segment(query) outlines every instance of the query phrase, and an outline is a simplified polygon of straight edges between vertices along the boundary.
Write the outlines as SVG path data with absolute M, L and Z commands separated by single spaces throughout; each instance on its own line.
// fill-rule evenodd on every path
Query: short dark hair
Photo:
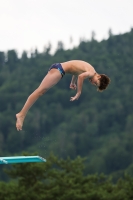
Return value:
M 102 91 L 105 90 L 111 81 L 109 77 L 108 76 L 104 74 L 100 74 L 101 78 L 100 76 L 100 86 L 98 87 L 98 91 Z

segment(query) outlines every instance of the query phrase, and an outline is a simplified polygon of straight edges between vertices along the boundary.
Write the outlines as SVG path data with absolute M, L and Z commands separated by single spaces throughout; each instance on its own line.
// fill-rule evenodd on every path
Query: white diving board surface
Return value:
M 14 156 L 10 157 L 0 157 L 0 164 L 7 164 L 22 163 L 37 162 L 46 162 L 46 159 L 43 158 L 39 156 Z

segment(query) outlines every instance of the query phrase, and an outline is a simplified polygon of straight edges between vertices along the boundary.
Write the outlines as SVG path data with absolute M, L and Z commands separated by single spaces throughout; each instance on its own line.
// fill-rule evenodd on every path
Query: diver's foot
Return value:
M 16 127 L 18 131 L 21 130 L 22 130 L 23 122 L 25 117 L 20 113 L 19 113 L 17 114 L 16 115 L 17 120 L 16 123 Z

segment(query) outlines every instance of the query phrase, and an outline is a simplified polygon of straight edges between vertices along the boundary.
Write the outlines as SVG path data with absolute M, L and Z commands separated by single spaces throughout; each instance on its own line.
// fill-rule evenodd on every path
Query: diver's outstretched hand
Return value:
M 75 96 L 70 98 L 70 101 L 78 100 L 78 98 L 79 98 L 81 93 L 77 93 Z

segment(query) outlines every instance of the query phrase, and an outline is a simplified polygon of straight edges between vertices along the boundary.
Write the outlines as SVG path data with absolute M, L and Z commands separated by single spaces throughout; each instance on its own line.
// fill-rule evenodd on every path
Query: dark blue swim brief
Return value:
M 61 63 L 60 65 L 60 63 L 56 63 L 52 65 L 51 65 L 49 69 L 49 71 L 54 68 L 59 70 L 60 73 L 62 77 L 62 79 L 65 74 L 64 68 L 63 70 Z

